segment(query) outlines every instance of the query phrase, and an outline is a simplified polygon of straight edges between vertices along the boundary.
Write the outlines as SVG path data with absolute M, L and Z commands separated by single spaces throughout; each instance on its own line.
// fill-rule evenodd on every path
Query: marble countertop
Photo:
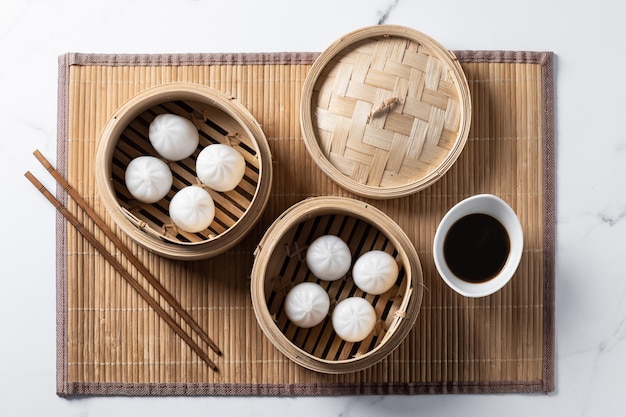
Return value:
M 102 3 L 73 0 L 3 0 L 0 5 L 0 70 L 1 182 L 6 194 L 0 207 L 4 239 L 0 240 L 3 289 L 0 294 L 0 416 L 42 415 L 53 416 L 199 415 L 212 414 L 275 416 L 296 414 L 300 416 L 439 415 L 521 416 L 536 415 L 616 416 L 624 413 L 620 399 L 626 390 L 626 255 L 626 132 L 616 124 L 626 115 L 626 87 L 620 76 L 626 62 L 620 43 L 626 38 L 625 5 L 605 0 L 529 0 L 515 4 L 493 0 L 474 2 L 447 0 L 426 3 L 406 0 L 224 1 L 110 0 Z M 52 159 L 56 153 L 57 91 L 57 57 L 66 52 L 130 53 L 320 51 L 347 32 L 379 22 L 409 26 L 426 33 L 450 49 L 554 51 L 556 62 L 557 212 L 556 279 L 556 392 L 548 394 L 381 396 L 306 398 L 92 398 L 62 399 L 55 394 L 55 212 L 22 177 L 30 169 L 51 189 L 54 185 L 31 155 L 36 148 Z

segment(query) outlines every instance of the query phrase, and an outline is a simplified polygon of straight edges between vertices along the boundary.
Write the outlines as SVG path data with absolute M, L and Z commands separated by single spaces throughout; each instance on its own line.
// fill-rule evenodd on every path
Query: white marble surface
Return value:
M 97 2 L 49 0 L 0 0 L 0 165 L 3 196 L 0 208 L 0 260 L 2 265 L 0 303 L 0 415 L 5 416 L 163 416 L 176 415 L 343 416 L 404 415 L 525 416 L 623 416 L 626 370 L 626 135 L 621 123 L 626 113 L 626 88 L 622 73 L 626 65 L 624 3 L 608 0 L 528 0 L 515 2 L 495 1 L 328 0 L 294 1 L 110 0 Z M 557 391 L 549 395 L 456 395 L 393 397 L 285 398 L 101 398 L 61 399 L 55 395 L 55 275 L 54 211 L 22 176 L 30 169 L 49 187 L 54 185 L 30 153 L 37 148 L 54 160 L 56 145 L 57 56 L 65 52 L 128 53 L 298 51 L 320 51 L 346 32 L 382 21 L 414 27 L 434 37 L 449 49 L 549 50 L 556 52 L 557 164 Z

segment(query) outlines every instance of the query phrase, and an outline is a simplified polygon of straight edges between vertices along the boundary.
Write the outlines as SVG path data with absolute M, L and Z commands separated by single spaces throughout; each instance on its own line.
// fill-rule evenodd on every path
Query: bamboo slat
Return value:
M 209 369 L 81 236 L 60 218 L 58 290 L 58 394 L 63 395 L 313 395 L 478 392 L 533 392 L 554 390 L 553 265 L 553 199 L 552 54 L 540 53 L 467 51 L 456 53 L 468 81 L 472 99 L 472 122 L 467 143 L 454 164 L 435 184 L 413 195 L 391 200 L 370 200 L 355 196 L 328 178 L 310 157 L 301 137 L 299 115 L 302 86 L 317 54 L 117 55 L 68 54 L 60 58 L 59 167 L 68 180 L 118 234 L 224 352 L 217 360 L 218 374 Z M 120 105 L 149 87 L 182 80 L 205 85 L 234 96 L 258 120 L 269 143 L 273 162 L 272 192 L 260 221 L 239 244 L 209 260 L 181 261 L 157 256 L 127 237 L 108 214 L 97 193 L 93 171 L 96 148 L 106 121 Z M 359 198 L 383 211 L 403 229 L 414 245 L 422 263 L 424 280 L 423 303 L 414 326 L 400 346 L 381 362 L 363 371 L 335 375 L 316 373 L 292 362 L 267 340 L 255 319 L 250 294 L 250 276 L 255 248 L 271 223 L 286 209 L 308 197 L 325 195 Z M 438 221 L 449 208 L 465 197 L 482 192 L 496 194 L 512 206 L 521 218 L 526 242 L 520 268 L 509 284 L 495 295 L 479 299 L 467 299 L 451 291 L 437 275 L 432 258 L 432 241 Z M 132 272 L 134 268 L 120 257 L 120 262 Z M 70 199 L 67 209 L 78 214 Z M 88 218 L 78 217 L 91 230 Z M 170 308 L 164 300 L 159 301 L 164 309 Z M 148 282 L 140 281 L 151 292 Z

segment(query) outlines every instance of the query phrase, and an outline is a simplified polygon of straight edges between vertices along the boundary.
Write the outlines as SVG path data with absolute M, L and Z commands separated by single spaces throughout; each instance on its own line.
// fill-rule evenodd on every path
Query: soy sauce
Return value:
M 489 215 L 481 213 L 474 213 L 463 217 L 455 222 L 449 230 L 444 241 L 443 254 L 449 268 L 457 277 L 468 282 L 475 283 L 484 282 L 496 276 L 503 267 L 508 257 L 510 249 L 510 241 L 507 231 L 500 221 Z

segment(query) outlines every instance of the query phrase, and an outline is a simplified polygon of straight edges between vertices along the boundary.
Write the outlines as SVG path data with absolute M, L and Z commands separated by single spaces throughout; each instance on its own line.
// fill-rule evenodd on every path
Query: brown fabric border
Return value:
M 57 376 L 56 380 L 57 392 L 67 392 L 67 364 L 68 360 L 67 353 L 67 293 L 66 289 L 67 265 L 67 259 L 65 255 L 67 251 L 66 228 L 67 223 L 61 213 L 57 211 L 56 216 L 56 273 L 57 277 L 56 296 L 56 316 L 57 336 L 56 340 Z M 57 104 L 58 108 L 57 123 L 57 169 L 65 178 L 67 175 L 67 154 L 66 150 L 68 134 L 68 101 L 69 65 L 67 61 L 67 56 L 60 56 L 58 62 L 58 93 Z M 61 186 L 57 185 L 56 196 L 65 206 L 67 202 L 67 193 Z
M 544 84 L 543 89 L 544 94 L 543 105 L 544 165 L 544 222 L 546 226 L 544 234 L 544 276 L 550 278 L 544 280 L 544 378 L 544 392 L 551 392 L 555 390 L 555 376 L 556 372 L 555 365 L 556 346 L 555 335 L 555 288 L 556 220 L 556 141 L 554 120 L 555 116 L 554 78 L 554 54 L 548 52 L 542 65 L 542 79 Z
M 452 382 L 441 383 L 312 385 L 308 384 L 159 384 L 71 383 L 67 380 L 67 309 L 65 252 L 66 248 L 66 223 L 59 213 L 56 219 L 57 247 L 56 252 L 57 300 L 57 394 L 61 396 L 79 395 L 160 396 L 303 396 L 453 394 L 490 393 L 524 393 L 551 392 L 555 390 L 555 280 L 556 197 L 556 142 L 554 122 L 555 113 L 554 100 L 554 54 L 550 52 L 516 51 L 478 51 L 453 51 L 460 62 L 532 63 L 541 65 L 543 85 L 544 200 L 544 253 L 544 367 L 543 380 L 526 382 L 504 381 L 480 383 Z M 209 62 L 216 64 L 311 64 L 320 53 L 310 52 L 279 52 L 271 53 L 159 54 L 98 54 L 68 53 L 58 58 L 57 170 L 66 175 L 67 108 L 68 104 L 67 92 L 69 67 L 73 65 L 205 65 Z M 57 197 L 63 201 L 67 201 L 67 195 L 61 187 L 57 187 Z
M 209 62 L 216 65 L 239 64 L 311 64 L 319 56 L 319 52 L 269 52 L 247 53 L 217 53 L 179 54 L 105 54 L 72 52 L 62 55 L 59 59 L 64 61 L 66 66 L 79 65 L 141 66 L 182 65 L 205 65 Z M 545 65 L 550 61 L 553 54 L 549 52 L 519 51 L 484 51 L 461 50 L 453 51 L 459 61 L 466 62 L 530 63 Z
M 304 52 L 261 52 L 259 53 L 210 53 L 188 54 L 93 54 L 71 53 L 66 54 L 67 65 L 86 65 L 139 66 L 184 65 L 205 65 L 209 62 L 214 65 L 243 64 L 271 64 L 275 65 L 300 64 L 311 64 L 320 53 Z
M 96 383 L 67 383 L 68 392 L 64 395 L 125 396 L 275 396 L 299 396 L 303 397 L 318 396 L 375 395 L 417 395 L 440 394 L 475 394 L 536 393 L 542 391 L 543 381 L 519 382 L 508 382 L 504 381 L 495 383 L 486 382 L 466 383 L 451 382 L 441 383 L 415 383 L 389 384 L 383 383 L 371 384 L 343 384 L 339 385 L 331 384 L 154 384 Z

